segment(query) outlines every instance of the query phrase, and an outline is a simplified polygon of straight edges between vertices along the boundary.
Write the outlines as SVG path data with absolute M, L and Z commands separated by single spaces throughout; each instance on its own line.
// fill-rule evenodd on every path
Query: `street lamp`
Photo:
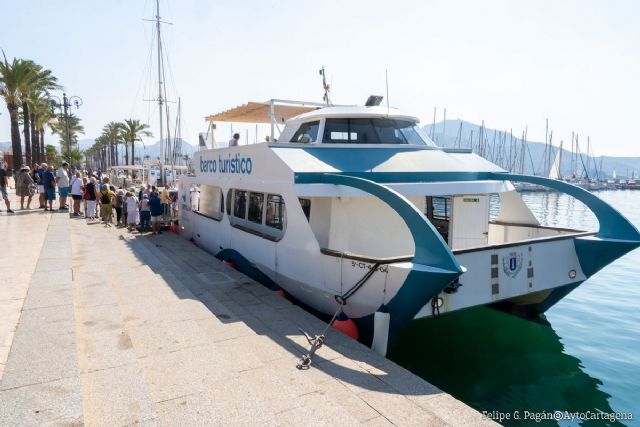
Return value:
M 59 98 L 55 96 L 51 96 L 52 99 L 50 101 L 52 109 L 59 108 L 63 112 L 65 121 L 66 133 L 67 156 L 70 164 L 71 162 L 71 145 L 70 138 L 69 117 L 68 110 L 71 106 L 75 106 L 77 110 L 81 106 L 83 102 L 80 97 L 76 96 L 67 97 L 65 92 L 63 94 L 63 98 L 62 103 Z

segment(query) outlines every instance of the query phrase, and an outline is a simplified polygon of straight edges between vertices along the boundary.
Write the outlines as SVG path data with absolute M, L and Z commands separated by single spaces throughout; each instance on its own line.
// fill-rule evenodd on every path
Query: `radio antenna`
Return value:
M 389 115 L 389 94 L 388 75 L 388 71 L 389 70 L 385 69 L 385 74 L 386 92 L 386 97 L 387 111 L 387 115 Z

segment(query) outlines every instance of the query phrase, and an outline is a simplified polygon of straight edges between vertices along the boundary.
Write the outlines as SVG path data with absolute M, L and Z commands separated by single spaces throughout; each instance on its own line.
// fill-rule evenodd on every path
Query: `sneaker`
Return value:
M 7 209 L 7 213 L 12 213 L 10 214 L 16 213 L 11 209 Z

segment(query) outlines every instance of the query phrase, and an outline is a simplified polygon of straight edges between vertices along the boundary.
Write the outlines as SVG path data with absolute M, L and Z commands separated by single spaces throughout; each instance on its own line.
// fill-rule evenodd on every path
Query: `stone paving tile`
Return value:
M 131 340 L 126 331 L 120 330 L 121 331 L 114 330 L 112 331 L 88 335 L 79 333 L 77 338 L 78 366 L 81 373 L 85 373 L 126 365 L 136 361 L 136 357 Z
M 314 365 L 318 368 L 322 370 L 326 373 L 336 378 L 342 383 L 351 391 L 356 394 L 362 393 L 373 390 L 386 392 L 390 394 L 395 392 L 393 388 L 382 381 L 376 376 L 366 371 L 363 371 L 353 360 L 343 357 L 337 359 L 320 361 Z
M 421 427 L 426 426 L 447 426 L 447 423 L 432 413 L 427 412 L 410 400 L 401 394 L 385 391 L 370 390 L 362 393 L 358 396 L 391 422 L 396 425 Z
M 216 426 L 225 427 L 233 424 L 233 422 L 224 422 L 223 418 L 214 408 L 210 399 L 206 393 L 196 393 L 157 403 L 157 411 L 160 419 L 168 426 Z
M 297 401 L 303 405 L 278 413 L 277 415 L 278 419 L 282 424 L 295 426 L 308 424 L 320 426 L 360 426 L 360 422 L 356 418 L 352 416 L 348 409 L 327 398 L 325 395 L 318 393 L 311 393 L 297 397 Z
M 23 310 L 27 310 L 37 308 L 42 308 L 63 305 L 67 305 L 71 304 L 73 300 L 72 295 L 72 290 L 69 286 L 64 288 L 50 289 L 40 291 L 36 293 L 31 292 L 23 305 Z
M 238 378 L 226 379 L 213 384 L 207 393 L 212 405 L 213 409 L 222 416 L 224 425 L 232 425 L 241 427 L 245 426 L 249 427 L 258 426 L 276 426 L 281 425 L 278 421 L 275 416 L 264 403 L 261 398 Z
M 82 398 L 78 392 L 80 388 L 79 377 L 68 378 L 0 391 L 0 426 L 44 426 L 48 425 L 55 426 L 83 426 Z
M 173 322 L 169 323 L 163 322 L 158 322 L 151 324 L 146 324 L 142 326 L 127 328 L 130 336 L 135 346 L 135 350 L 138 357 L 142 357 L 157 353 L 165 353 L 182 349 L 188 347 L 205 344 L 207 343 L 207 337 L 205 333 L 198 328 L 198 324 L 192 320 L 184 320 L 186 321 Z
M 106 304 L 102 305 L 93 306 L 89 309 L 81 309 L 76 311 L 76 326 L 84 335 L 101 334 L 107 331 L 118 331 L 124 329 L 125 325 L 117 304 Z
M 144 420 L 156 418 L 155 407 L 146 383 L 143 379 L 141 369 L 136 362 L 131 364 L 87 373 L 80 374 L 84 401 L 84 420 L 86 425 L 111 427 L 132 424 Z
M 45 382 L 77 376 L 77 366 L 75 357 L 76 347 L 74 333 L 55 335 L 45 335 L 34 333 L 27 334 L 20 330 L 15 335 L 2 379 L 0 383 L 0 389 L 6 389 Z
M 23 330 L 36 334 L 48 336 L 72 333 L 75 331 L 75 321 L 73 312 L 73 308 L 71 304 L 59 305 L 48 307 L 43 307 L 23 310 L 20 318 L 19 327 Z

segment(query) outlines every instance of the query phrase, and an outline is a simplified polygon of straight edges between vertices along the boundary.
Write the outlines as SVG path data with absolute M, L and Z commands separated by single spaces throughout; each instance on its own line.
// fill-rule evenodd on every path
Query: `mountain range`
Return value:
M 556 157 L 560 143 L 554 139 L 550 155 L 543 142 L 527 140 L 522 145 L 522 134 L 513 134 L 513 143 L 511 136 L 503 131 L 496 130 L 461 120 L 447 120 L 427 125 L 422 128 L 427 135 L 432 136 L 437 145 L 448 148 L 473 148 L 475 152 L 482 152 L 484 157 L 506 169 L 511 165 L 512 171 L 547 176 Z M 586 141 L 579 139 L 580 153 L 574 153 L 572 162 L 571 141 L 564 141 L 562 152 L 560 173 L 564 176 L 570 176 L 572 172 L 584 176 L 585 169 L 590 177 L 610 178 L 614 171 L 619 178 L 624 177 L 639 176 L 640 166 L 640 157 L 587 156 L 586 152 Z M 524 168 L 521 169 L 521 153 L 524 146 L 525 153 Z M 483 148 L 479 146 L 479 136 L 482 131 Z

